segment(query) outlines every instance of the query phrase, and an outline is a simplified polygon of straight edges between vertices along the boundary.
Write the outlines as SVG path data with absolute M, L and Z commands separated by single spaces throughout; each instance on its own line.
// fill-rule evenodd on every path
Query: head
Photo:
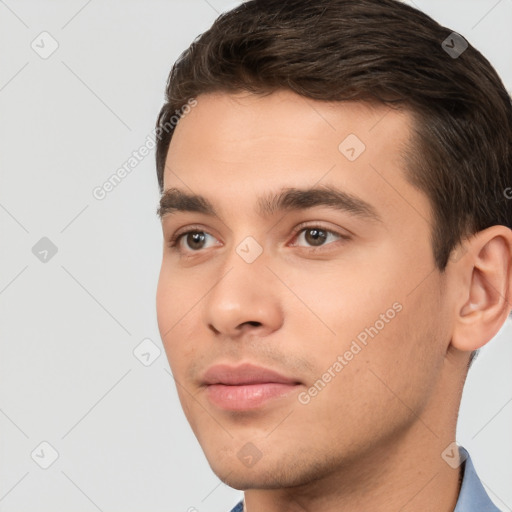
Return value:
M 441 430 L 453 426 L 462 385 L 473 354 L 496 334 L 511 310 L 512 207 L 507 192 L 512 184 L 512 101 L 490 63 L 471 45 L 455 58 L 442 43 L 453 33 L 424 14 L 396 0 L 252 0 L 224 14 L 181 55 L 169 75 L 166 102 L 158 116 L 157 175 L 162 197 L 160 209 L 165 241 L 157 298 L 158 323 L 183 409 L 215 473 L 236 488 L 294 486 L 390 444 L 414 426 L 420 413 L 430 414 Z M 250 410 L 226 410 L 210 401 L 204 375 L 211 365 L 249 363 L 271 368 L 295 381 L 291 391 Z M 451 397 L 448 410 L 433 405 L 444 395 Z M 257 463 L 244 464 L 245 454 Z

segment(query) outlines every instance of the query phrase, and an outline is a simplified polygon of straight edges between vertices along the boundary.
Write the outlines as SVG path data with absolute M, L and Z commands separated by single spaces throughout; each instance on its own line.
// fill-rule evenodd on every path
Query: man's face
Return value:
M 205 197 L 218 215 L 168 206 L 163 216 L 164 251 L 157 295 L 157 311 L 159 328 L 184 412 L 214 472 L 233 488 L 268 488 L 298 485 L 350 466 L 354 460 L 368 460 L 378 449 L 395 443 L 433 402 L 450 336 L 450 319 L 445 307 L 442 276 L 435 268 L 430 240 L 431 211 L 427 197 L 406 181 L 401 145 L 409 139 L 410 119 L 407 114 L 354 102 L 328 103 L 305 99 L 287 90 L 265 96 L 219 93 L 197 97 L 198 104 L 180 121 L 169 148 L 163 187 Z M 343 205 L 321 204 L 322 192 L 309 196 L 292 195 L 278 208 L 262 210 L 262 199 L 280 195 L 288 189 L 329 188 L 342 192 Z M 176 232 L 193 231 L 181 238 L 172 250 L 167 243 Z M 247 369 L 246 364 L 276 371 L 282 378 Z M 227 365 L 227 371 L 210 371 L 216 365 Z

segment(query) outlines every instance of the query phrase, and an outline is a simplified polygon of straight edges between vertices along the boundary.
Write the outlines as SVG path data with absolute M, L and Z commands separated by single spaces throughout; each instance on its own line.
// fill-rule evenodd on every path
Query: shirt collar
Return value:
M 494 504 L 489 497 L 482 484 L 477 474 L 470 456 L 467 450 L 460 445 L 459 448 L 460 459 L 464 461 L 462 466 L 463 478 L 459 495 L 454 512 L 501 512 Z

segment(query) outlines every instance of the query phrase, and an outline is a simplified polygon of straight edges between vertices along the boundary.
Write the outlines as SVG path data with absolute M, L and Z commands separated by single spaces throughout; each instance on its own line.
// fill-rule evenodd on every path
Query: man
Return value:
M 463 387 L 472 356 L 495 336 L 511 311 L 512 277 L 512 210 L 507 192 L 512 184 L 512 103 L 500 79 L 487 60 L 464 39 L 417 10 L 394 0 L 251 0 L 222 16 L 183 53 L 170 73 L 165 104 L 158 119 L 157 173 L 162 194 L 159 210 L 165 242 L 157 296 L 158 324 L 184 412 L 213 470 L 224 483 L 246 492 L 233 511 L 433 511 L 440 512 L 497 511 L 479 480 L 467 451 L 455 444 L 456 421 Z

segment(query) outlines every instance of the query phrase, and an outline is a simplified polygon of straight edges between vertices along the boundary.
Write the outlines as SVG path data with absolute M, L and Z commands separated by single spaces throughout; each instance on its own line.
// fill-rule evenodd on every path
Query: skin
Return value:
M 455 438 L 456 420 L 470 353 L 488 342 L 498 331 L 510 311 L 512 230 L 496 225 L 475 235 L 456 251 L 444 274 L 435 267 L 430 240 L 432 213 L 428 197 L 407 182 L 401 147 L 410 138 L 411 120 L 409 114 L 366 103 L 329 103 L 305 99 L 288 90 L 265 95 L 218 93 L 198 96 L 198 105 L 179 122 L 169 148 L 164 177 L 164 190 L 172 187 L 206 196 L 215 206 L 221 218 L 190 211 L 163 215 L 164 250 L 157 292 L 157 320 L 183 410 L 214 472 L 227 484 L 244 492 L 248 512 L 333 510 L 354 511 L 453 511 L 458 497 L 460 471 L 449 466 L 440 455 Z M 205 369 L 218 362 L 234 365 L 248 361 L 296 379 L 302 384 L 285 396 L 275 398 L 253 411 L 226 411 L 210 403 L 200 382 Z M 286 187 L 303 187 L 329 184 L 364 199 L 378 211 L 381 223 L 324 207 L 260 217 L 255 211 L 256 197 Z M 300 400 L 364 329 L 371 326 L 397 302 L 403 307 L 306 405 Z M 166 244 L 176 230 L 185 231 L 188 226 L 205 232 L 204 248 L 198 249 L 182 236 L 181 253 Z M 315 252 L 310 231 L 293 232 L 302 222 L 351 237 L 347 240 L 331 234 Z M 351 163 L 337 147 L 351 133 L 365 143 L 367 149 Z M 264 252 L 249 264 L 235 250 L 248 235 L 256 239 Z M 249 441 L 262 457 L 249 468 L 237 455 Z

